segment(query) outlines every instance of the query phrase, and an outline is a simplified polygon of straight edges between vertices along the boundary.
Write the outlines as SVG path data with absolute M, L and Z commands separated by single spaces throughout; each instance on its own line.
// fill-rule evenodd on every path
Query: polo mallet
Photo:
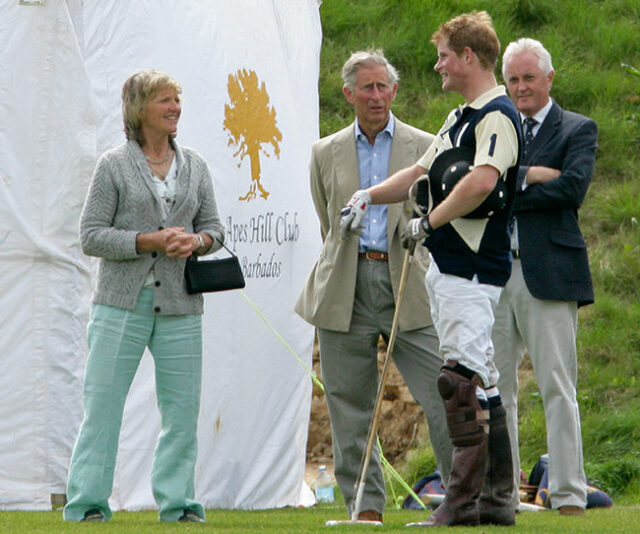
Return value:
M 343 521 L 337 520 L 330 520 L 326 522 L 326 526 L 334 526 L 344 524 L 357 524 L 383 526 L 381 521 L 373 521 L 357 520 L 361 510 L 362 499 L 373 447 L 377 433 L 377 429 L 380 416 L 385 385 L 389 370 L 399 322 L 399 312 L 414 252 L 407 249 L 405 253 L 395 309 L 384 364 L 379 380 L 378 390 L 368 432 L 366 445 L 361 464 L 360 473 L 354 485 L 355 495 L 355 500 L 350 520 Z

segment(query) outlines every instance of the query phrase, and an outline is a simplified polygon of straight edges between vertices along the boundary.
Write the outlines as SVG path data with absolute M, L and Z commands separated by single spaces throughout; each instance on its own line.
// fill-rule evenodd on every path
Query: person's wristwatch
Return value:
M 421 222 L 422 228 L 426 235 L 426 237 L 428 237 L 433 234 L 434 230 L 429 223 L 428 216 L 428 215 L 421 218 Z

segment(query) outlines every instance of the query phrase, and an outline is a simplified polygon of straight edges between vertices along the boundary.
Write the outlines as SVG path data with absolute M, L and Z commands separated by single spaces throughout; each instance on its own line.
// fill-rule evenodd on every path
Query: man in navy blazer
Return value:
M 583 515 L 586 504 L 587 483 L 584 472 L 580 418 L 576 394 L 577 370 L 576 334 L 578 306 L 593 303 L 593 290 L 585 242 L 578 223 L 578 210 L 584 199 L 593 173 L 597 143 L 597 124 L 588 118 L 562 109 L 549 96 L 554 74 L 550 55 L 539 41 L 523 38 L 509 44 L 503 56 L 503 73 L 510 95 L 523 119 L 524 153 L 519 169 L 512 236 L 513 267 L 511 276 L 498 304 L 493 332 L 495 351 L 494 361 L 500 372 L 499 388 L 507 411 L 508 429 L 511 440 L 516 488 L 519 484 L 520 466 L 518 448 L 518 368 L 527 350 L 536 375 L 545 410 L 549 459 L 549 488 L 552 507 L 565 515 Z

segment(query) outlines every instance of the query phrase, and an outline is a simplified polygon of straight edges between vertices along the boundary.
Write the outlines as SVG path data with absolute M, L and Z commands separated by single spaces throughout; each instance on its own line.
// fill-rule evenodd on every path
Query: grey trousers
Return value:
M 544 405 L 547 434 L 547 451 L 549 455 L 549 495 L 553 509 L 568 505 L 585 507 L 587 486 L 583 465 L 583 452 L 579 409 L 576 396 L 577 368 L 576 334 L 577 328 L 577 302 L 550 301 L 537 299 L 530 294 L 524 281 L 520 260 L 514 260 L 512 274 L 503 292 L 496 311 L 496 318 L 492 335 L 495 348 L 494 362 L 500 373 L 498 386 L 507 414 L 508 430 L 511 442 L 516 490 L 519 486 L 520 465 L 518 441 L 518 369 L 526 349 L 530 357 Z
M 332 429 L 335 477 L 344 497 L 347 509 L 350 515 L 354 502 L 354 485 L 358 476 L 378 387 L 377 347 L 379 335 L 390 336 L 395 306 L 387 262 L 373 260 L 359 259 L 357 281 L 350 331 L 344 332 L 318 329 L 321 368 Z M 393 359 L 415 399 L 422 407 L 427 418 L 431 443 L 444 481 L 448 479 L 451 461 L 451 445 L 449 440 L 443 403 L 435 385 L 442 363 L 437 335 L 433 326 L 421 329 L 398 333 L 394 346 Z M 386 500 L 384 479 L 378 450 L 376 446 L 371 457 L 360 511 L 372 509 L 382 513 Z

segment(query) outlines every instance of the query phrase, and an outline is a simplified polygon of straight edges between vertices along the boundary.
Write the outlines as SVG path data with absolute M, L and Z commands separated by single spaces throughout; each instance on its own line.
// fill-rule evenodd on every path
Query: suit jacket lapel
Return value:
M 411 156 L 411 155 L 415 153 L 415 141 L 414 137 L 410 135 L 408 130 L 403 123 L 396 118 L 395 121 L 395 129 L 389 165 L 389 175 L 390 175 L 407 166 L 407 162 Z
M 553 141 L 560 131 L 559 125 L 562 120 L 562 114 L 561 109 L 554 101 L 548 113 L 532 142 L 526 155 L 523 160 L 523 164 L 527 165 L 536 160 L 536 156 L 542 149 Z
M 415 149 L 416 140 L 409 132 L 403 123 L 396 118 L 395 121 L 395 128 L 388 170 L 389 176 L 407 166 L 407 162 L 411 160 L 412 155 L 415 155 L 416 147 Z M 391 243 L 391 239 L 404 208 L 404 203 L 396 203 L 388 205 L 387 215 L 388 219 L 388 243 Z
M 355 123 L 350 127 L 346 128 L 337 134 L 332 143 L 332 147 L 335 164 L 337 185 L 341 195 L 343 204 L 347 202 L 356 190 L 360 189 L 359 172 L 357 157 L 355 137 Z

